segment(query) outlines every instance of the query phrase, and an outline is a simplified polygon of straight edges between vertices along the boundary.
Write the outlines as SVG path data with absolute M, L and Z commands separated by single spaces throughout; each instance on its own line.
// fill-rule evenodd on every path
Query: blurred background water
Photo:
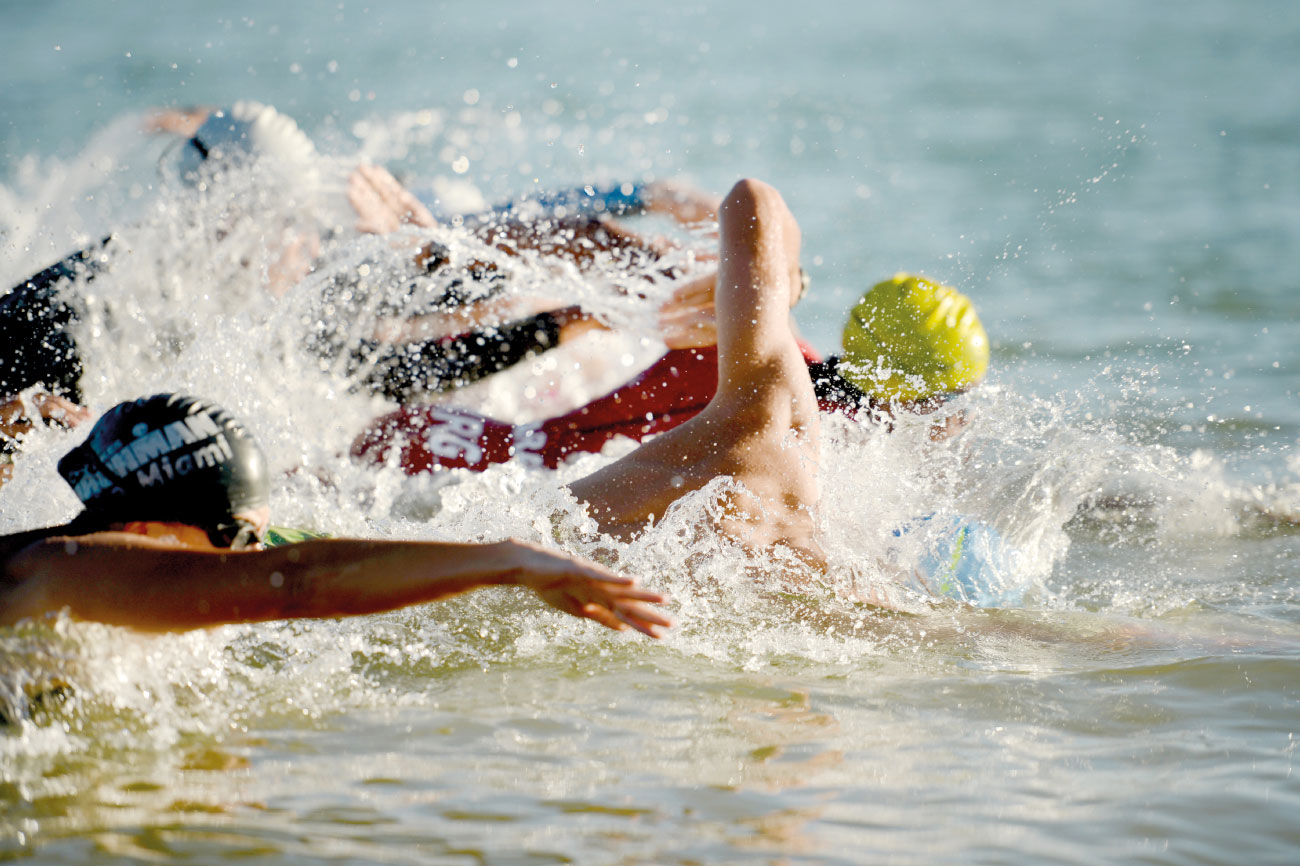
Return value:
M 81 3 L 5 3 L 0 38 L 0 284 L 10 285 L 107 230 L 158 217 L 160 142 L 138 130 L 147 108 L 262 99 L 296 118 L 325 154 L 385 163 L 427 200 L 499 199 L 590 182 L 682 177 L 717 193 L 745 174 L 776 184 L 802 223 L 813 291 L 796 318 L 819 350 L 834 351 L 845 311 L 865 287 L 903 269 L 951 282 L 975 299 L 994 344 L 993 372 L 973 431 L 937 457 L 902 444 L 834 445 L 828 535 L 863 569 L 884 554 L 889 519 L 932 510 L 978 514 L 1020 547 L 1028 599 L 1024 611 L 941 610 L 911 618 L 880 617 L 829 598 L 783 606 L 747 587 L 722 554 L 656 539 L 620 551 L 622 565 L 676 596 L 680 629 L 661 646 L 607 637 L 503 597 L 355 622 L 249 627 L 149 640 L 85 625 L 9 629 L 0 638 L 9 689 L 52 675 L 75 684 L 75 696 L 10 726 L 0 740 L 0 854 L 49 862 L 242 859 L 250 862 L 725 863 L 1021 862 L 1292 863 L 1299 844 L 1300 784 L 1294 777 L 1300 623 L 1300 285 L 1291 261 L 1300 233 L 1300 11 L 1292 3 L 999 3 L 625 4 Z M 280 465 L 328 461 L 313 389 L 264 369 L 251 387 L 239 332 L 220 328 L 177 369 L 141 369 L 105 348 L 113 374 L 90 390 L 96 410 L 146 388 L 200 388 L 248 417 Z M 348 477 L 347 490 L 381 484 L 344 508 L 299 478 L 281 482 L 275 506 L 289 519 L 337 532 L 414 537 L 523 535 L 553 481 L 505 473 L 460 485 L 456 512 L 419 525 L 385 507 L 412 494 L 405 479 Z M 52 432 L 37 441 L 0 497 L 0 531 L 70 516 L 72 494 L 48 489 L 54 460 L 72 441 Z M 155 233 L 150 255 L 188 273 L 205 262 Z M 502 489 L 531 491 L 514 516 L 494 513 Z M 712 583 L 691 578 L 701 554 L 718 557 Z

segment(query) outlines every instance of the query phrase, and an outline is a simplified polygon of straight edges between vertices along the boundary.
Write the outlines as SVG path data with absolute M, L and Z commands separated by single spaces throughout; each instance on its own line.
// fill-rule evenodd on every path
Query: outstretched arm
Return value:
M 238 552 L 189 550 L 141 536 L 110 532 L 78 537 L 51 538 L 28 547 L 11 558 L 4 569 L 8 584 L 0 583 L 0 625 L 66 608 L 73 617 L 152 631 L 180 630 L 240 622 L 363 615 L 444 599 L 487 586 L 512 585 L 528 587 L 552 607 L 618 630 L 630 627 L 656 638 L 655 626 L 667 627 L 671 622 L 648 606 L 665 600 L 659 594 L 639 589 L 634 581 L 596 565 L 513 540 L 487 545 L 373 540 L 323 539 L 262 551 Z

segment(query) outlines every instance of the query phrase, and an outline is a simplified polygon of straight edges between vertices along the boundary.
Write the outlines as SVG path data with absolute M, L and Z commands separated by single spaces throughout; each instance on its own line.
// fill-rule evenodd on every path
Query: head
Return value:
M 253 101 L 239 101 L 230 107 L 213 111 L 182 147 L 179 162 L 180 177 L 188 184 L 197 184 L 204 169 L 257 157 L 275 159 L 292 180 L 313 181 L 316 168 L 316 148 L 292 118 L 278 112 L 275 108 Z
M 955 289 L 918 276 L 901 273 L 869 290 L 851 311 L 843 333 L 844 354 L 839 367 L 840 374 L 867 395 L 874 403 L 912 410 L 936 407 L 946 398 L 974 387 L 985 377 L 989 359 L 988 337 L 969 299 Z
M 78 522 L 102 526 L 147 521 L 182 524 L 202 529 L 215 546 L 237 549 L 260 540 L 269 497 L 269 478 L 265 457 L 250 433 L 222 408 L 198 398 L 171 394 L 161 394 L 113 406 L 93 427 L 88 438 L 59 461 L 58 470 L 86 507 Z

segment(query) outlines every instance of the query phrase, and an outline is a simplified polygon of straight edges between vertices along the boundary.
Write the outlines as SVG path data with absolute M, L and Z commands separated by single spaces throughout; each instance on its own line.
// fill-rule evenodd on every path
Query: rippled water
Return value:
M 236 178 L 200 206 L 160 182 L 165 145 L 136 132 L 145 106 L 259 97 L 295 115 L 332 161 L 323 213 L 339 207 L 346 168 L 360 155 L 387 164 L 444 208 L 592 181 L 680 174 L 716 191 L 747 173 L 779 186 L 803 224 L 814 289 L 797 318 L 817 347 L 833 351 L 844 312 L 865 285 L 905 268 L 952 281 L 976 300 L 994 342 L 994 376 L 969 402 L 978 420 L 958 442 L 927 449 L 918 426 L 885 437 L 837 423 L 824 430 L 823 533 L 837 567 L 828 584 L 799 594 L 772 591 L 780 563 L 751 563 L 697 528 L 707 496 L 633 544 L 612 546 L 619 565 L 673 596 L 678 628 L 660 644 L 603 633 L 503 591 L 376 618 L 227 628 L 159 638 L 69 622 L 0 630 L 0 696 L 23 718 L 0 733 L 0 856 L 44 862 L 723 863 L 1293 863 L 1300 848 L 1300 782 L 1293 773 L 1300 702 L 1300 348 L 1294 250 L 1300 228 L 1299 14 L 1287 3 L 1130 8 L 1128 4 L 974 6 L 946 3 L 822 6 L 756 13 L 739 4 L 564 10 L 523 3 L 450 11 L 413 3 L 286 10 L 161 8 L 146 31 L 119 7 L 63 3 L 7 9 L 0 97 L 0 283 L 10 284 L 112 228 L 133 250 L 94 286 L 116 311 L 94 342 L 86 393 L 94 409 L 154 389 L 194 389 L 245 417 L 284 474 L 273 492 L 277 521 L 341 534 L 465 540 L 513 535 L 556 544 L 542 515 L 570 505 L 557 482 L 581 476 L 621 448 L 550 475 L 507 466 L 447 488 L 357 467 L 337 455 L 381 406 L 351 394 L 337 370 L 322 375 L 298 346 L 314 283 L 272 302 L 259 289 L 264 240 L 287 205 L 256 178 Z M 1017 546 L 1022 608 L 984 611 L 941 605 L 890 616 L 843 600 L 845 580 L 889 586 L 894 567 L 920 561 L 922 544 L 891 532 L 902 520 L 926 514 L 979 516 Z M 598 391 L 654 357 L 644 308 L 615 304 L 606 311 L 633 331 L 599 346 L 603 365 L 575 378 L 563 353 L 460 398 L 508 418 Z M 76 500 L 50 478 L 74 435 L 39 433 L 0 492 L 0 532 L 70 517 Z M 564 292 L 596 303 L 601 287 L 565 277 Z M 212 230 L 235 208 L 246 215 L 220 243 Z M 345 265 L 366 252 L 344 236 L 333 250 Z

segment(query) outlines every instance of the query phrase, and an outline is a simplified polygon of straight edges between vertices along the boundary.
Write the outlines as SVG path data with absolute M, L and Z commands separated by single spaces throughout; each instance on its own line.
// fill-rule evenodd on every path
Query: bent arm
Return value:
M 400 403 L 425 395 L 467 385 L 504 370 L 592 330 L 607 328 L 604 324 L 574 305 L 501 324 L 438 338 L 391 344 L 379 350 L 372 341 L 361 343 L 359 357 L 371 367 L 363 380 L 369 389 Z
M 756 180 L 742 180 L 733 187 L 721 207 L 722 233 L 715 303 L 720 363 L 720 394 L 764 373 L 764 364 L 788 357 L 792 343 L 790 309 L 798 299 L 800 231 L 777 190 Z
M 11 558 L 6 567 L 9 588 L 0 590 L 0 625 L 65 609 L 75 618 L 154 631 L 179 630 L 231 623 L 371 614 L 442 599 L 490 585 L 526 585 L 554 607 L 618 630 L 629 626 L 654 637 L 653 628 L 669 622 L 644 604 L 662 601 L 661 596 L 638 589 L 633 581 L 601 567 L 512 540 L 488 545 L 341 539 L 321 539 L 264 551 L 237 552 L 188 550 L 147 538 L 119 533 L 102 533 L 74 538 L 51 538 L 33 545 Z

